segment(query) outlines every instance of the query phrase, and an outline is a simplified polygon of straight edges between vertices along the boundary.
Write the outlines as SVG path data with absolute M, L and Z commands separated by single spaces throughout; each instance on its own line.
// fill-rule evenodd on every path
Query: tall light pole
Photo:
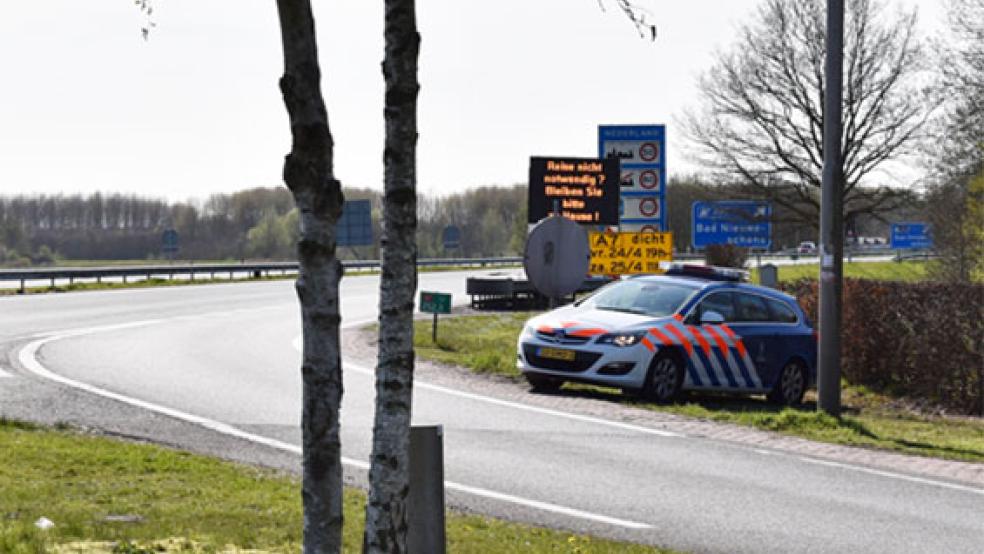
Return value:
M 820 263 L 818 385 L 819 409 L 832 415 L 838 416 L 841 410 L 840 365 L 843 259 L 843 180 L 841 142 L 842 127 L 841 116 L 843 61 L 843 34 L 844 0 L 827 0 L 827 14 L 823 143 L 823 164 L 820 224 Z

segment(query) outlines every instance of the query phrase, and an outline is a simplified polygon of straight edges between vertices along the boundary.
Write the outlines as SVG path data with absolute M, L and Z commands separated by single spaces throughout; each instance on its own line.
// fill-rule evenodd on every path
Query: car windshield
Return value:
M 624 312 L 657 317 L 669 316 L 677 312 L 687 300 L 698 288 L 679 283 L 657 282 L 645 280 L 627 280 L 615 283 L 600 290 L 579 305 L 588 308 Z

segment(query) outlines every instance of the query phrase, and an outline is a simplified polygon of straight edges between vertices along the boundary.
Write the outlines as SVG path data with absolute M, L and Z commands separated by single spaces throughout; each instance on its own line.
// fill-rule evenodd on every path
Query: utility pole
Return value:
M 843 259 L 844 234 L 843 229 L 843 182 L 841 136 L 842 132 L 841 111 L 842 97 L 844 0 L 827 0 L 827 17 L 826 40 L 823 146 L 823 166 L 821 200 L 820 249 L 819 333 L 818 382 L 819 410 L 838 417 L 841 410 L 840 366 Z

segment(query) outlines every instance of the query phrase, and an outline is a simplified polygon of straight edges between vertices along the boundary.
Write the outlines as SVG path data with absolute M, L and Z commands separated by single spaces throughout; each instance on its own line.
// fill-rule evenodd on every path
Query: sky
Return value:
M 146 20 L 130 0 L 47 0 L 43 2 L 2 2 L 0 15 L 0 194 L 125 192 L 179 201 L 260 186 L 279 186 L 283 158 L 290 146 L 289 125 L 276 83 L 283 68 L 275 0 L 153 0 L 155 28 L 146 42 L 139 33 Z M 697 107 L 696 79 L 711 65 L 715 51 L 726 50 L 756 8 L 759 0 L 638 0 L 660 29 L 655 42 L 640 37 L 612 0 L 418 0 L 418 26 L 421 32 L 418 165 L 418 191 L 442 196 L 480 185 L 508 185 L 525 182 L 531 155 L 595 156 L 598 124 L 667 124 L 667 168 L 670 176 L 699 171 L 688 156 L 676 124 L 685 109 Z M 382 0 L 314 0 L 325 96 L 334 140 L 336 176 L 347 186 L 383 189 Z M 931 32 L 942 16 L 941 0 L 887 0 L 892 7 L 918 5 L 924 32 Z

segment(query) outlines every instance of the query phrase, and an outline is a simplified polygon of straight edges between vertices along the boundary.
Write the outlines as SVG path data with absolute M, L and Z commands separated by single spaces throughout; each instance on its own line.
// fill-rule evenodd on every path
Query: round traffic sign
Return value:
M 587 235 L 579 225 L 564 217 L 552 216 L 540 221 L 531 231 L 526 243 L 524 255 L 524 268 L 530 282 L 536 290 L 549 298 L 560 298 L 575 292 L 583 282 L 589 268 L 590 250 Z
M 639 203 L 639 211 L 641 215 L 648 217 L 653 217 L 659 215 L 659 201 L 655 198 L 647 198 L 642 199 Z
M 659 174 L 652 170 L 646 170 L 641 173 L 639 177 L 639 183 L 642 188 L 647 189 L 653 189 L 658 187 L 659 183 Z
M 645 161 L 650 162 L 655 161 L 659 156 L 659 148 L 657 144 L 652 142 L 646 142 L 641 145 L 639 149 L 640 158 Z
M 652 225 L 651 225 L 646 224 L 641 227 L 639 232 L 646 233 L 655 233 L 657 232 L 656 228 Z

